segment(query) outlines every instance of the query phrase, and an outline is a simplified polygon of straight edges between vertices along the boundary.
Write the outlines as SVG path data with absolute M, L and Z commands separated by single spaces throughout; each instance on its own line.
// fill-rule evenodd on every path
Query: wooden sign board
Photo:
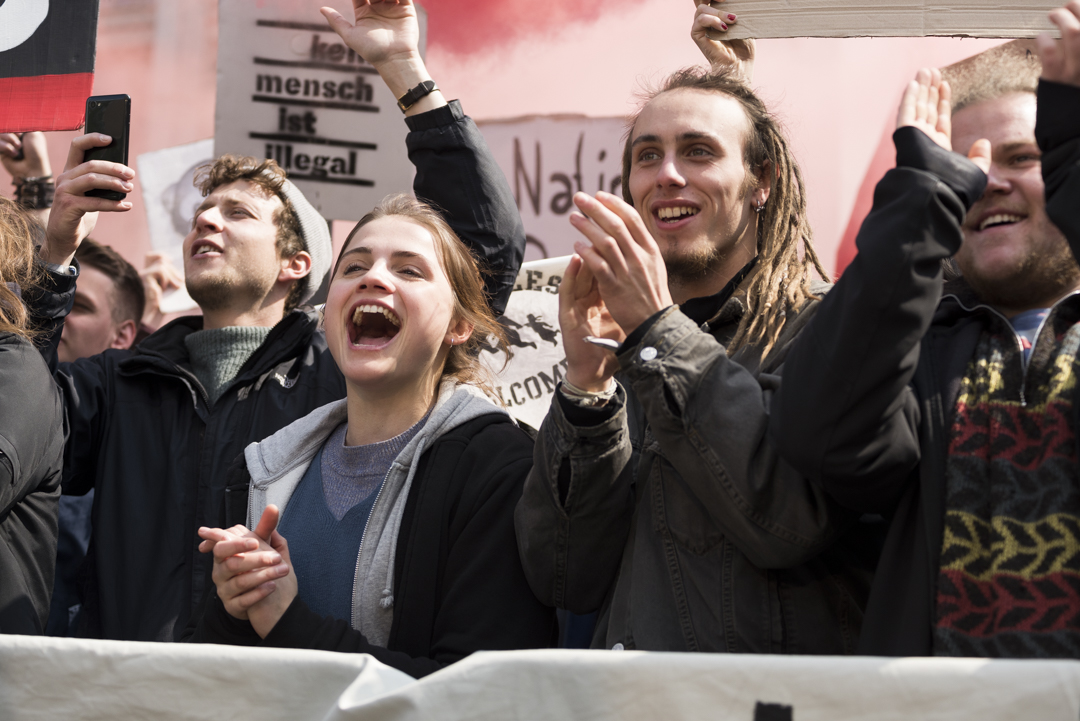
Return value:
M 738 22 L 724 34 L 726 39 L 757 38 L 888 36 L 897 37 L 954 36 L 989 38 L 1029 38 L 1045 31 L 1057 32 L 1047 16 L 1049 11 L 1064 4 L 1063 0 L 1023 0 L 1019 2 L 1005 2 L 1000 0 L 817 0 L 728 0 L 716 6 L 738 16 Z
M 316 209 L 327 219 L 358 220 L 387 194 L 412 190 L 413 167 L 408 160 L 405 139 L 408 129 L 394 97 L 373 67 L 347 47 L 318 12 L 327 0 L 265 0 L 243 2 L 223 0 L 219 3 L 218 73 L 214 147 L 217 154 L 232 153 L 276 160 Z M 352 17 L 351 4 L 339 0 L 329 3 L 347 17 Z M 426 15 L 420 7 L 421 52 L 426 28 Z

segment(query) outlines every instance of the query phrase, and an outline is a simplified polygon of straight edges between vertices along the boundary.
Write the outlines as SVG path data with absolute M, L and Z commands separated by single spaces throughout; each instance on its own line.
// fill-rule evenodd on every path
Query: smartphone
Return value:
M 102 160 L 128 165 L 128 145 L 130 125 L 130 97 L 124 93 L 119 95 L 92 96 L 87 99 L 85 121 L 85 133 L 102 133 L 111 137 L 112 141 L 109 145 L 88 150 L 84 154 L 84 162 L 92 160 Z M 100 197 L 117 201 L 122 200 L 126 197 L 126 193 L 113 190 L 93 189 L 86 192 L 86 196 Z

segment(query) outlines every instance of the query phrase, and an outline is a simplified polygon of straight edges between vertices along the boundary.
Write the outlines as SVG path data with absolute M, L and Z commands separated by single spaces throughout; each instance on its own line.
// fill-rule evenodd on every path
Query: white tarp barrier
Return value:
M 496 375 L 496 391 L 513 417 L 537 429 L 548 411 L 555 388 L 565 375 L 566 363 L 558 317 L 558 287 L 571 256 L 562 257 L 524 263 L 519 272 L 515 286 L 500 322 L 503 326 L 513 355 L 508 365 L 504 353 L 490 348 L 481 351 L 481 359 Z
M 878 0 L 726 0 L 722 6 L 723 11 L 738 14 L 738 22 L 723 35 L 728 39 L 749 38 L 896 36 L 900 37 L 951 36 L 994 38 L 1017 38 L 1034 37 L 1041 31 L 1057 31 L 1047 17 L 1049 11 L 1064 4 L 1063 0 L 1027 0 L 1007 2 L 1003 0 L 893 0 L 889 2 Z
M 902 659 L 585 651 L 525 651 L 478 654 L 418 682 L 365 656 L 311 651 L 0 636 L 0 716 L 9 721 L 152 719 L 156 721 L 255 719 L 266 721 L 301 719 L 336 721 L 502 721 L 510 719 L 615 721 L 669 719 L 722 719 L 734 721 L 856 721 L 1069 719 L 1080 717 L 1080 663 L 1073 661 L 990 661 L 975 659 Z

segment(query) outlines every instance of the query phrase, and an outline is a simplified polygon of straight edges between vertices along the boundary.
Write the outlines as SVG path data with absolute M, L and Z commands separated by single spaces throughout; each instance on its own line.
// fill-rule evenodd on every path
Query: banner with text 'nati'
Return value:
M 728 39 L 755 38 L 890 36 L 897 37 L 951 36 L 991 38 L 1031 38 L 1044 31 L 1057 32 L 1047 16 L 1050 10 L 1065 4 L 1064 0 L 938 0 L 892 0 L 886 3 L 879 0 L 725 0 L 722 11 L 736 14 L 739 21 L 724 34 Z
M 320 0 L 261 0 L 257 2 L 220 2 L 215 150 L 217 154 L 233 153 L 274 159 L 326 219 L 357 220 L 387 194 L 411 191 L 413 172 L 405 146 L 407 128 L 395 99 L 372 66 L 346 46 L 318 11 L 324 5 L 332 5 L 347 18 L 353 18 L 351 3 Z M 427 15 L 418 7 L 423 52 Z
M 571 199 L 575 192 L 582 191 L 592 194 L 602 190 L 621 196 L 621 155 L 625 121 L 621 118 L 552 115 L 477 122 L 491 151 L 513 190 L 527 235 L 526 259 L 530 261 L 572 254 L 574 242 L 582 236 L 570 225 L 568 215 L 575 209 Z

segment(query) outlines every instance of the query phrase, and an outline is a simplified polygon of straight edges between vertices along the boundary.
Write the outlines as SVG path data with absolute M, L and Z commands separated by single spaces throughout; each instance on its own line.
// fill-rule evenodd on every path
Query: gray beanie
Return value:
M 325 283 L 331 267 L 332 253 L 332 241 L 328 223 L 308 201 L 297 187 L 290 180 L 285 180 L 280 192 L 290 201 L 299 221 L 301 238 L 305 249 L 312 259 L 311 272 L 299 282 L 305 283 L 300 298 L 300 304 L 307 302 Z

